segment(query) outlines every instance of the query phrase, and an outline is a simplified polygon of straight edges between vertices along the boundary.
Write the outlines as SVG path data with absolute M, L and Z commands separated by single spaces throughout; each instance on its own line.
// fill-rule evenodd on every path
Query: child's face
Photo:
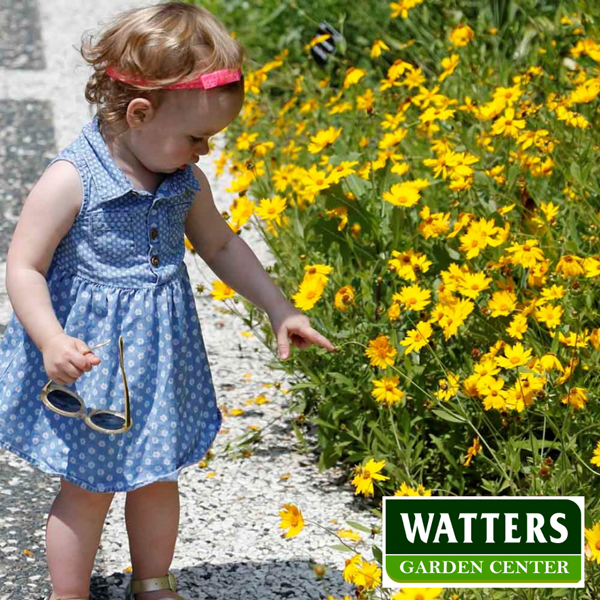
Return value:
M 166 91 L 161 104 L 156 110 L 151 108 L 143 123 L 131 127 L 131 148 L 140 162 L 150 171 L 158 173 L 171 173 L 190 164 L 198 162 L 199 156 L 209 153 L 208 139 L 228 126 L 240 112 L 243 102 L 243 93 L 227 92 L 216 88 L 211 90 L 180 90 Z

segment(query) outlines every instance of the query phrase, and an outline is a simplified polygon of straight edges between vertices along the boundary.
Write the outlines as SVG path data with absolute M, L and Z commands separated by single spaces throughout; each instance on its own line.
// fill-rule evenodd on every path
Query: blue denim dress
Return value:
M 223 417 L 217 406 L 212 378 L 184 257 L 184 222 L 199 186 L 190 166 L 167 175 L 154 194 L 133 189 L 129 180 L 111 157 L 95 118 L 82 129 L 81 135 L 52 161 L 67 160 L 77 168 L 83 185 L 83 203 L 71 229 L 58 245 L 46 276 L 54 312 L 66 333 L 92 346 L 110 339 L 110 343 L 94 351 L 103 361 L 70 385 L 85 401 L 88 410 L 99 407 L 124 412 L 124 388 L 119 366 L 118 336 L 124 337 L 124 360 L 129 390 L 133 428 L 122 434 L 102 434 L 88 427 L 81 419 L 62 416 L 49 410 L 40 400 L 40 391 L 48 379 L 41 354 L 13 312 L 0 345 L 0 446 L 22 457 L 47 473 L 59 476 L 87 490 L 97 492 L 129 491 L 159 480 L 176 480 L 180 470 L 201 460 L 216 437 Z

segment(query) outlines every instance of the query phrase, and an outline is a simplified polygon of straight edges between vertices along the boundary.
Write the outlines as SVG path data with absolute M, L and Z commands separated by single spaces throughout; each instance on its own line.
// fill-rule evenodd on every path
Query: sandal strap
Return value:
M 170 571 L 167 576 L 137 580 L 133 580 L 131 590 L 133 594 L 164 590 L 177 591 L 175 577 Z

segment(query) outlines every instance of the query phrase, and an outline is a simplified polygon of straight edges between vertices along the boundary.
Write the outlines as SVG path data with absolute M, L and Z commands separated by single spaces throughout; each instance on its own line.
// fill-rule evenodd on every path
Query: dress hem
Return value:
M 145 480 L 139 483 L 131 484 L 126 488 L 119 488 L 116 486 L 106 486 L 101 490 L 95 488 L 85 481 L 71 475 L 66 475 L 44 462 L 34 458 L 30 455 L 17 448 L 8 442 L 0 439 L 0 447 L 5 449 L 25 460 L 46 474 L 60 477 L 90 492 L 99 493 L 113 493 L 133 491 L 140 488 L 163 480 L 171 475 L 176 471 L 178 473 L 183 469 L 199 462 L 202 458 L 187 461 L 175 470 L 163 475 L 158 475 L 154 478 L 150 480 Z M 210 448 L 220 428 L 220 423 L 215 436 L 211 442 L 207 444 L 203 452 L 202 457 L 204 457 Z

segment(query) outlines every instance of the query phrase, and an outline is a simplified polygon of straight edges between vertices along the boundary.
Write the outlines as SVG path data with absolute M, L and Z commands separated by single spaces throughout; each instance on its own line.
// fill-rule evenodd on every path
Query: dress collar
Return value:
M 136 191 L 143 195 L 153 195 L 146 191 L 135 190 L 130 181 L 111 155 L 99 128 L 98 116 L 96 114 L 91 121 L 83 127 L 82 134 L 88 144 L 87 158 L 91 160 L 90 168 L 99 193 L 106 200 L 120 197 L 132 191 Z M 200 186 L 194 174 L 191 166 L 187 165 L 185 169 L 179 169 L 173 173 L 166 176 L 157 189 L 154 196 L 160 195 L 167 197 L 182 194 L 187 188 L 195 192 L 200 191 Z

